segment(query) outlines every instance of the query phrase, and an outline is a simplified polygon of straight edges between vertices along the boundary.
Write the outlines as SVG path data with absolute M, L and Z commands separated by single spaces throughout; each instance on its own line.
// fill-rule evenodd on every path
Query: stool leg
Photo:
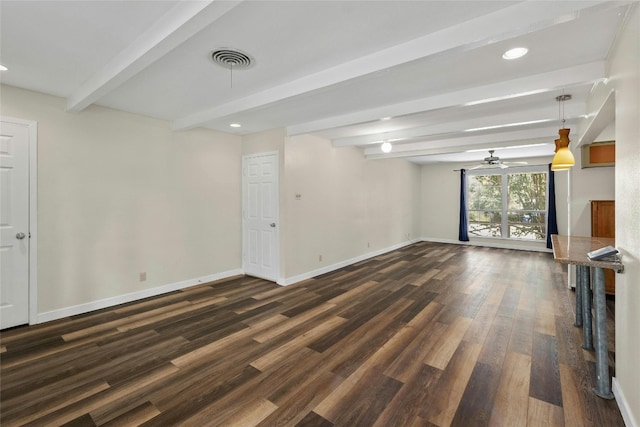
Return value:
M 584 266 L 581 271 L 582 279 L 582 304 L 583 326 L 583 343 L 582 348 L 589 351 L 594 351 L 593 343 L 591 301 L 590 267 Z
M 603 269 L 596 267 L 594 273 L 594 295 L 595 317 L 596 373 L 596 386 L 593 390 L 597 396 L 607 399 L 614 399 L 609 380 L 609 369 L 608 350 L 606 320 L 606 301 Z
M 579 265 L 580 266 L 576 266 L 576 281 L 575 296 L 576 300 L 575 309 L 575 320 L 574 327 L 583 327 L 582 304 L 582 271 L 587 267 Z

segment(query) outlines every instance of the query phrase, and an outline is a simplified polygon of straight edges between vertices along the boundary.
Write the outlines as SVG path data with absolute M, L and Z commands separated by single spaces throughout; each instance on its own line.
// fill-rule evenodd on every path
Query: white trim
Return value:
M 337 270 L 361 261 L 393 251 L 404 247 L 421 241 L 421 239 L 413 239 L 396 245 L 372 252 L 328 266 L 288 278 L 282 278 L 277 281 L 277 285 L 286 286 L 305 280 L 324 274 Z
M 567 230 L 566 235 L 571 236 L 572 234 L 572 218 L 571 213 L 572 199 L 571 195 L 572 193 L 571 188 L 572 178 L 571 180 L 572 175 L 571 170 L 567 170 L 567 197 L 566 201 L 567 207 Z M 568 288 L 573 288 L 577 289 L 577 275 L 575 270 L 575 266 L 571 265 L 567 265 L 567 284 Z
M 422 241 L 429 242 L 464 245 L 484 247 L 491 247 L 501 249 L 523 250 L 528 251 L 552 253 L 552 250 L 545 247 L 540 247 L 518 244 L 518 240 L 504 239 L 496 239 L 490 242 L 487 241 L 471 240 L 467 242 L 451 239 L 430 238 L 426 237 L 421 239 Z
M 517 173 L 548 173 L 548 164 L 543 164 L 539 165 L 532 165 L 514 166 L 507 168 L 501 168 L 498 166 L 493 168 L 489 168 L 467 169 L 467 175 L 471 176 L 482 175 L 507 175 Z M 507 164 L 509 161 L 507 159 Z
M 30 153 L 29 168 L 30 173 L 29 180 L 30 195 L 29 208 L 30 256 L 29 269 L 29 320 L 30 324 L 36 322 L 38 304 L 37 300 L 38 292 L 37 282 L 38 276 L 38 260 L 37 253 L 38 231 L 37 227 L 38 223 L 38 200 L 37 193 L 38 183 L 37 174 L 38 170 L 37 151 L 37 122 L 32 122 L 29 125 Z
M 5 116 L 0 116 L 0 121 L 25 126 L 28 128 L 29 146 L 29 234 L 30 238 L 29 243 L 29 277 L 28 281 L 29 295 L 29 324 L 37 323 L 37 297 L 38 293 L 37 280 L 38 265 L 37 260 L 37 243 L 38 239 L 37 226 L 38 223 L 37 218 L 38 209 L 37 202 L 37 169 L 38 165 L 37 158 L 37 121 L 27 120 Z
M 85 313 L 126 303 L 142 299 L 160 295 L 170 292 L 230 277 L 243 274 L 242 269 L 236 269 L 223 272 L 174 283 L 117 296 L 73 306 L 38 314 L 36 323 L 41 323 L 67 317 Z
M 639 427 L 640 425 L 636 422 L 630 409 L 629 403 L 625 397 L 623 392 L 615 376 L 612 379 L 612 390 L 621 413 L 626 427 Z
M 508 212 L 508 198 L 509 194 L 508 181 L 508 175 L 527 173 L 531 174 L 536 173 L 545 173 L 547 185 L 546 186 L 545 206 L 547 207 L 544 212 L 548 212 L 548 197 L 549 169 L 548 165 L 543 164 L 541 165 L 534 165 L 516 166 L 517 170 L 513 168 L 484 168 L 467 170 L 467 176 L 490 175 L 499 175 L 501 179 L 501 235 L 500 239 L 505 239 L 518 241 L 518 239 L 504 236 L 505 232 L 510 235 Z M 469 199 L 469 185 L 467 181 L 465 185 L 465 189 L 467 204 Z M 528 250 L 524 248 L 516 243 L 513 248 Z M 548 214 L 545 223 L 545 233 L 548 229 Z M 487 246 L 493 246 L 490 242 Z M 479 239 L 484 237 L 477 236 Z

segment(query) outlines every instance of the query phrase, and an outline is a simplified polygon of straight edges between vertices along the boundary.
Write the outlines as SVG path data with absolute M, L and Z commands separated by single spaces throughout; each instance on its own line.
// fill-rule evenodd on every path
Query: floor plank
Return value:
M 531 369 L 531 357 L 518 353 L 508 353 L 505 359 L 497 394 L 492 408 L 491 417 L 489 421 L 489 426 L 520 427 L 527 427 L 527 419 L 522 415 L 528 411 L 529 395 L 529 388 Z

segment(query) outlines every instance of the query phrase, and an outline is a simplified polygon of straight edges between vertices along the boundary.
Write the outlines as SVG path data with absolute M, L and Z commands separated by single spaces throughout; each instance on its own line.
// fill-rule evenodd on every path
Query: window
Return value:
M 482 170 L 469 171 L 467 183 L 468 232 L 471 236 L 544 241 L 546 237 L 547 191 L 547 171 L 545 166 L 518 168 L 486 171 Z

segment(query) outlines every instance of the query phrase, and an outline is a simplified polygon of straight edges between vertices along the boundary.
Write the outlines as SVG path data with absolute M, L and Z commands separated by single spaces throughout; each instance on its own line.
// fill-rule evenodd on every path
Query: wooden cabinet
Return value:
M 615 201 L 611 200 L 593 200 L 591 203 L 591 237 L 606 237 L 615 238 Z M 607 294 L 615 295 L 615 273 L 609 269 L 605 269 L 605 290 Z

